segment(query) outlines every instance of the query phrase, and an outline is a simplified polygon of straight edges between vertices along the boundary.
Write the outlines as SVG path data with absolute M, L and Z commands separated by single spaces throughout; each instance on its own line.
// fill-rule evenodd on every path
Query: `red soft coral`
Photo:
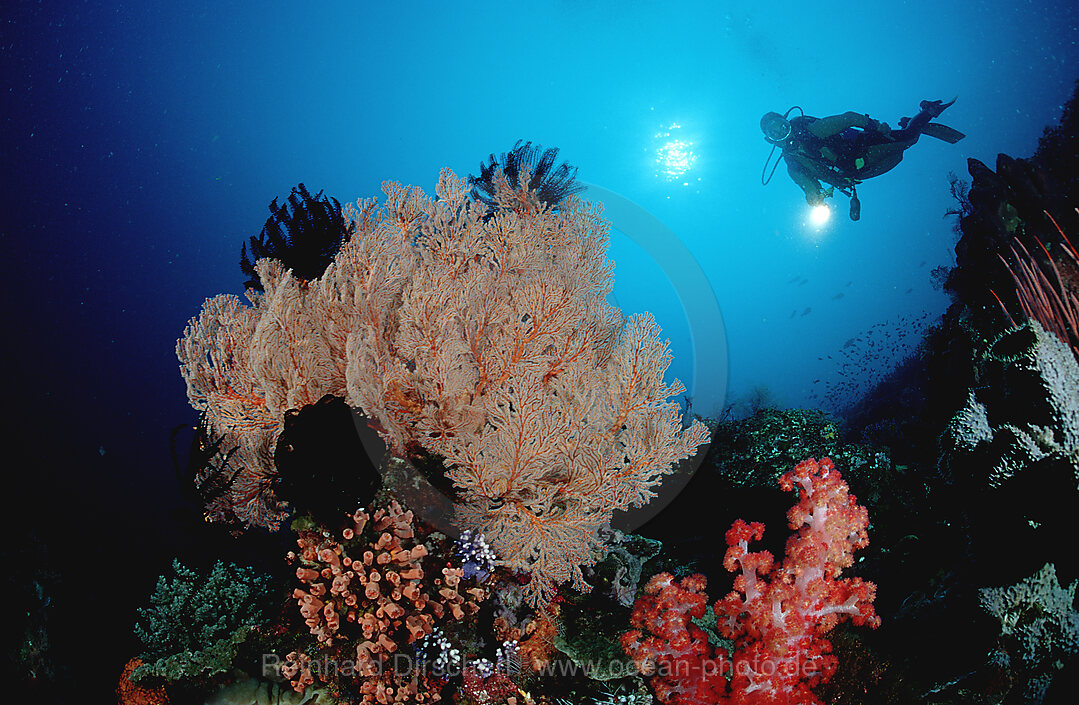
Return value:
M 650 683 L 659 701 L 671 705 L 714 705 L 722 697 L 726 684 L 720 667 L 727 655 L 723 649 L 713 650 L 704 631 L 691 620 L 703 617 L 707 609 L 706 580 L 702 575 L 690 575 L 677 583 L 670 574 L 660 573 L 649 580 L 631 615 L 631 624 L 636 628 L 620 637 L 623 647 L 641 672 L 652 677 Z
M 690 618 L 702 616 L 704 578 L 697 576 L 686 577 L 678 587 L 667 573 L 652 578 L 632 613 L 634 630 L 625 634 L 621 643 L 645 675 L 645 667 L 689 662 L 699 669 L 709 660 L 718 673 L 731 676 L 728 689 L 722 676 L 707 682 L 716 691 L 710 698 L 700 693 L 703 679 L 692 670 L 655 675 L 650 682 L 660 702 L 678 705 L 701 702 L 757 705 L 820 704 L 809 688 L 829 679 L 837 667 L 825 634 L 845 617 L 857 625 L 879 626 L 880 621 L 872 606 L 876 586 L 859 578 L 839 579 L 839 572 L 853 564 L 853 550 L 867 546 L 868 517 L 828 458 L 818 463 L 808 459 L 780 478 L 780 485 L 788 491 L 798 488 L 799 501 L 788 513 L 789 527 L 797 532 L 787 542 L 785 560 L 777 566 L 770 552 L 749 552 L 749 543 L 763 538 L 764 525 L 737 520 L 726 534 L 725 568 L 736 573 L 733 591 L 714 604 L 719 635 L 735 642 L 733 661 L 724 664 L 725 652 L 719 648 L 713 655 L 701 630 Z

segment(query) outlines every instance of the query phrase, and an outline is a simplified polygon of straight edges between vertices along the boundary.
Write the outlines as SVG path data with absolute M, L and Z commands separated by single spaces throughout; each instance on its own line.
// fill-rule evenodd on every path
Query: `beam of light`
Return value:
M 818 228 L 821 227 L 828 222 L 831 216 L 831 211 L 828 205 L 823 204 L 812 207 L 809 218 L 811 223 Z

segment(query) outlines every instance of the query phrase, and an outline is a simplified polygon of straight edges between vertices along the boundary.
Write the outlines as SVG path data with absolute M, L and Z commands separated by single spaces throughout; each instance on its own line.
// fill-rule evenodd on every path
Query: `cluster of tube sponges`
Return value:
M 464 580 L 464 569 L 447 564 L 439 569 L 422 565 L 429 552 L 416 538 L 412 511 L 406 511 L 395 501 L 371 514 L 359 508 L 337 538 L 328 531 L 306 530 L 299 532 L 297 552 L 290 552 L 289 559 L 297 564 L 296 577 L 306 588 L 298 587 L 292 592 L 307 626 L 323 649 L 348 643 L 355 656 L 354 668 L 365 702 L 383 703 L 406 702 L 429 702 L 437 700 L 437 691 L 429 694 L 430 700 L 419 697 L 423 684 L 402 682 L 387 665 L 389 657 L 403 647 L 431 634 L 439 623 L 463 619 L 476 613 L 486 592 Z M 293 651 L 281 671 L 299 692 L 316 681 L 309 655 Z

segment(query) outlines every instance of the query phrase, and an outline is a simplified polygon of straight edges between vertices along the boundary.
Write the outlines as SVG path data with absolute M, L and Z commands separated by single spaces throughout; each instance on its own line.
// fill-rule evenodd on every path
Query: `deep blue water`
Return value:
M 0 256 L 6 333 L 0 363 L 6 392 L 8 473 L 15 490 L 10 506 L 53 543 L 56 560 L 71 560 L 99 606 L 95 625 L 118 638 L 129 629 L 127 612 L 182 542 L 170 511 L 178 506 L 167 442 L 171 427 L 193 420 L 174 356 L 175 340 L 206 297 L 240 290 L 239 245 L 262 227 L 268 203 L 301 181 L 344 202 L 377 194 L 387 178 L 433 190 L 440 167 L 474 173 L 482 159 L 522 138 L 557 147 L 585 181 L 620 195 L 666 226 L 699 264 L 722 311 L 722 321 L 688 321 L 672 276 L 649 258 L 640 232 L 615 233 L 610 253 L 616 264 L 615 296 L 626 312 L 650 310 L 671 337 L 675 360 L 670 372 L 691 387 L 697 412 L 720 410 L 760 384 L 781 404 L 836 409 L 914 348 L 918 334 L 949 302 L 930 282 L 931 269 L 954 262 L 948 172 L 964 175 L 968 157 L 992 164 L 998 152 L 1027 157 L 1071 94 L 1079 60 L 1079 7 L 1073 2 L 918 1 L 897 3 L 698 2 L 414 3 L 235 3 L 7 2 L 0 13 L 0 75 L 2 95 Z M 959 99 L 940 119 L 968 135 L 956 146 L 923 137 L 897 169 L 861 186 L 862 221 L 849 222 L 843 197 L 827 226 L 811 227 L 803 197 L 781 168 L 766 188 L 759 181 L 768 150 L 757 125 L 762 112 L 798 106 L 816 117 L 854 110 L 891 123 L 915 113 L 920 99 Z M 852 359 L 842 346 L 882 323 L 890 335 L 868 334 L 880 353 Z M 684 164 L 657 161 L 671 152 L 689 157 Z M 694 352 L 693 339 L 717 346 Z

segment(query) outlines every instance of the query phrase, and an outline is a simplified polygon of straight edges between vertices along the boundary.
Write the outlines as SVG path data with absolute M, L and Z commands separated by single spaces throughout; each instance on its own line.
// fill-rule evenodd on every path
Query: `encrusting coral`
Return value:
M 1074 480 L 1079 484 L 1079 371 L 1079 363 L 1065 344 L 1056 336 L 1048 332 L 1035 320 L 1003 333 L 984 354 L 983 373 L 986 384 L 971 392 L 966 405 L 953 419 L 942 439 L 941 469 L 950 476 L 964 477 L 974 468 L 983 468 L 979 479 L 994 488 L 1001 487 L 1039 462 L 1058 461 L 1070 467 Z
M 1047 563 L 1040 571 L 1014 585 L 980 590 L 980 605 L 999 621 L 1004 645 L 1000 655 L 1012 664 L 1021 677 L 1021 700 L 1027 705 L 1036 705 L 1042 702 L 1056 672 L 1062 670 L 1066 662 L 1079 654 L 1079 613 L 1073 608 L 1077 582 L 1064 589 L 1058 581 L 1055 566 Z
M 396 455 L 406 457 L 417 447 L 445 458 L 448 476 L 460 490 L 459 516 L 466 527 L 486 534 L 503 565 L 530 573 L 529 598 L 535 605 L 549 602 L 561 582 L 587 589 L 580 567 L 595 562 L 598 530 L 619 510 L 648 503 L 663 476 L 709 438 L 699 421 L 685 428 L 675 398 L 685 388 L 662 381 L 672 357 L 651 316 L 638 314 L 627 321 L 606 300 L 613 273 L 605 255 L 609 227 L 596 208 L 571 197 L 553 210 L 530 195 L 528 164 L 522 164 L 517 184 L 495 175 L 495 210 L 470 198 L 467 183 L 444 169 L 433 200 L 418 189 L 384 183 L 387 200 L 380 210 L 371 199 L 346 208 L 344 216 L 352 235 L 320 278 L 302 281 L 271 259 L 255 264 L 266 293 L 248 292 L 253 308 L 225 295 L 210 299 L 185 332 L 177 348 L 192 405 L 206 413 L 209 428 L 236 450 L 229 462 L 241 470 L 215 508 L 221 516 L 231 510 L 244 524 L 277 527 L 288 511 L 273 495 L 273 450 L 286 412 L 332 394 L 363 410 Z

